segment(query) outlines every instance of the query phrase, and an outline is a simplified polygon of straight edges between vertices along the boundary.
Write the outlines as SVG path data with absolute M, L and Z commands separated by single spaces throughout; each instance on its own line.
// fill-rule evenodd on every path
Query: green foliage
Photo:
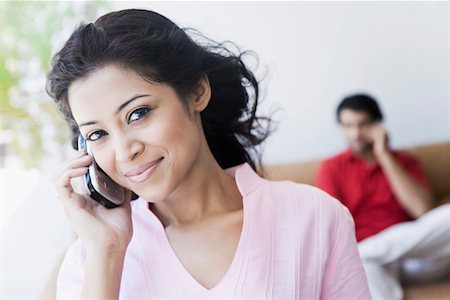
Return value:
M 10 136 L 8 143 L 15 155 L 18 155 L 26 168 L 38 167 L 42 157 L 47 154 L 43 139 L 46 139 L 45 144 L 52 143 L 60 146 L 68 141 L 68 131 L 52 100 L 45 93 L 45 75 L 48 71 L 52 54 L 52 47 L 57 39 L 61 40 L 64 28 L 66 36 L 81 21 L 80 12 L 95 11 L 99 4 L 90 2 L 48 1 L 42 2 L 10 1 L 0 3 L 0 136 Z M 99 5 L 105 7 L 105 3 Z

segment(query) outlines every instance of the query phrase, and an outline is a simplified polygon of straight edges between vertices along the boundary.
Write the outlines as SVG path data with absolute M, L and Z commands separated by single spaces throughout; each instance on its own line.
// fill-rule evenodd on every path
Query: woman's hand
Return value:
M 58 197 L 73 228 L 88 252 L 110 253 L 113 252 L 124 253 L 131 239 L 132 231 L 130 200 L 129 200 L 119 207 L 111 209 L 106 208 L 92 199 L 88 196 L 79 194 L 75 192 L 71 184 L 72 179 L 86 174 L 93 158 L 84 151 L 78 153 L 75 157 L 66 161 L 54 178 L 54 183 Z

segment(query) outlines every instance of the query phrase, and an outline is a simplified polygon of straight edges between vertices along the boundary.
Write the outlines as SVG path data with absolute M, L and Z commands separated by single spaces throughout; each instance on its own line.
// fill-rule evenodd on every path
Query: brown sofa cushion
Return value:
M 441 204 L 444 200 L 450 196 L 450 142 L 442 143 L 416 147 L 408 150 L 407 151 L 409 152 L 420 160 L 424 169 L 426 175 L 430 183 L 434 197 L 439 202 L 435 204 Z

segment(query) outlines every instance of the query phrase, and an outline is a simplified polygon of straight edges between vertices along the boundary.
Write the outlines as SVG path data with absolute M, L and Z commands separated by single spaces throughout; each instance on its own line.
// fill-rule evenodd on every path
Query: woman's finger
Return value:
M 59 171 L 54 174 L 53 178 L 53 182 L 58 182 L 64 175 L 68 170 L 83 167 L 87 167 L 92 161 L 92 157 L 86 154 L 81 156 L 73 158 L 64 163 L 64 164 Z
M 60 198 L 70 198 L 71 194 L 74 192 L 73 188 L 71 184 L 71 179 L 74 178 L 82 176 L 87 173 L 88 169 L 88 167 L 81 167 L 77 168 L 68 170 L 61 175 L 55 182 L 55 188 Z
M 67 160 L 59 170 L 59 172 L 55 173 L 54 178 L 54 180 L 57 180 L 66 170 L 75 168 L 83 166 L 88 166 L 92 161 L 92 157 L 88 155 L 85 153 L 78 153 L 76 156 L 71 159 Z

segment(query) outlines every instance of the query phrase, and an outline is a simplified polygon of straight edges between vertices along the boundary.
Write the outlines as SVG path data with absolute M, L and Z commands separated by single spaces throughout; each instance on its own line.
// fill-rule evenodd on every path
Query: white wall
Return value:
M 181 26 L 194 27 L 215 40 L 232 40 L 242 48 L 254 50 L 260 58 L 257 74 L 264 75 L 263 87 L 265 99 L 260 111 L 265 112 L 272 108 L 280 108 L 274 119 L 279 120 L 278 129 L 266 143 L 263 157 L 265 162 L 272 163 L 308 160 L 332 154 L 346 147 L 334 117 L 335 107 L 342 97 L 350 93 L 361 91 L 368 92 L 378 98 L 386 117 L 385 124 L 391 134 L 393 147 L 405 147 L 450 139 L 449 62 L 449 2 L 217 2 L 116 2 L 111 5 L 116 9 L 136 7 L 152 9 L 168 17 Z

